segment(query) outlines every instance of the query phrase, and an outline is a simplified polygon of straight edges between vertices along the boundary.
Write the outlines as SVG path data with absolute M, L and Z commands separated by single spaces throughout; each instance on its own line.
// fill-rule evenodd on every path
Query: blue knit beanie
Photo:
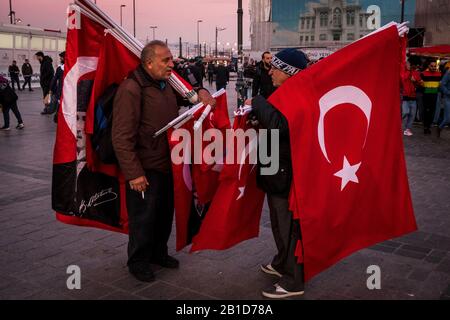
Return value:
M 276 68 L 291 76 L 295 75 L 300 71 L 306 68 L 308 61 L 306 55 L 301 51 L 294 48 L 287 48 L 277 53 L 273 58 L 271 64 Z

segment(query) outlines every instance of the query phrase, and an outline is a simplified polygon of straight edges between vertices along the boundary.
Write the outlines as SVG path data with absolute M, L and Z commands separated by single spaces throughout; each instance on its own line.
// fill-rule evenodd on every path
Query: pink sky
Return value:
M 232 45 L 237 42 L 237 0 L 136 0 L 136 35 L 140 40 L 152 39 L 153 34 L 149 26 L 157 26 L 155 33 L 157 38 L 163 40 L 167 38 L 170 43 L 177 43 L 181 35 L 183 42 L 197 43 L 197 20 L 204 20 L 200 25 L 200 41 L 213 44 L 215 37 L 215 26 L 226 27 L 226 30 L 219 32 L 219 42 L 228 43 Z M 74 1 L 68 0 L 12 0 L 13 9 L 16 13 L 16 18 L 20 18 L 23 24 L 50 29 L 65 30 L 65 19 L 67 5 Z M 132 35 L 133 29 L 132 0 L 97 0 L 97 5 L 119 23 L 120 19 L 120 4 L 127 5 L 123 10 L 123 25 Z M 244 46 L 249 45 L 249 17 L 248 8 L 249 0 L 243 0 L 244 17 L 243 36 Z M 9 0 L 0 0 L 0 22 L 9 24 Z

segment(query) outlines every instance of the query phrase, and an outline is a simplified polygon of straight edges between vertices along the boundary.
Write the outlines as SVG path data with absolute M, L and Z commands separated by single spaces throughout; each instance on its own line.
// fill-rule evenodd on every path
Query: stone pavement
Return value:
M 50 117 L 39 115 L 42 108 L 40 91 L 20 92 L 19 106 L 26 126 L 22 131 L 14 130 L 15 119 L 12 115 L 11 131 L 0 133 L 0 299 L 247 299 L 263 299 L 259 291 L 275 281 L 259 271 L 259 265 L 270 260 L 275 251 L 267 210 L 265 205 L 259 236 L 226 251 L 206 251 L 190 255 L 187 250 L 174 253 L 174 231 L 169 243 L 171 253 L 182 262 L 179 270 L 157 269 L 155 283 L 140 283 L 128 274 L 126 264 L 127 236 L 96 229 L 65 225 L 56 221 L 51 208 L 51 187 L 52 153 L 55 135 L 55 125 Z M 369 249 L 359 251 L 316 277 L 306 285 L 305 299 L 450 299 L 450 132 L 446 131 L 438 143 L 421 133 L 420 127 L 414 127 L 414 136 L 405 138 L 406 157 L 410 184 L 419 231 L 403 237 L 384 242 Z M 81 290 L 68 290 L 66 268 L 73 264 L 81 267 Z M 369 265 L 378 265 L 381 269 L 381 290 L 368 290 L 366 286 L 368 275 L 366 271 Z M 232 81 L 228 89 L 230 109 L 236 107 L 234 85 Z

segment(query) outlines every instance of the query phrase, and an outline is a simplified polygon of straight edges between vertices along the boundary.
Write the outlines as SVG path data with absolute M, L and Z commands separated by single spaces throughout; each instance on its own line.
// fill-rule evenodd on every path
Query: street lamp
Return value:
M 199 23 L 203 22 L 203 20 L 197 20 L 197 44 L 198 56 L 201 56 L 201 49 L 199 39 Z
M 150 26 L 151 29 L 153 29 L 153 40 L 155 40 L 155 29 L 157 29 L 157 26 Z
M 404 21 L 404 14 L 405 4 L 405 0 L 401 0 L 401 19 L 400 23 L 403 23 Z
M 218 32 L 221 31 L 226 30 L 226 28 L 220 28 L 216 26 L 215 33 L 215 57 L 219 56 L 218 55 L 218 51 L 217 47 L 218 43 L 217 41 L 218 37 Z
M 120 25 L 121 27 L 123 23 L 122 14 L 122 10 L 125 6 L 126 8 L 126 5 L 122 4 L 120 6 Z

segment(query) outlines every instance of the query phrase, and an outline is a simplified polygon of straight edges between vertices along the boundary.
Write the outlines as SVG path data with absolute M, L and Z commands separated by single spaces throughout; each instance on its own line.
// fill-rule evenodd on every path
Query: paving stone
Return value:
M 178 287 L 172 285 L 161 281 L 155 281 L 153 284 L 139 291 L 134 293 L 139 296 L 147 299 L 168 300 L 174 299 L 177 296 L 182 294 L 185 290 L 185 289 Z

